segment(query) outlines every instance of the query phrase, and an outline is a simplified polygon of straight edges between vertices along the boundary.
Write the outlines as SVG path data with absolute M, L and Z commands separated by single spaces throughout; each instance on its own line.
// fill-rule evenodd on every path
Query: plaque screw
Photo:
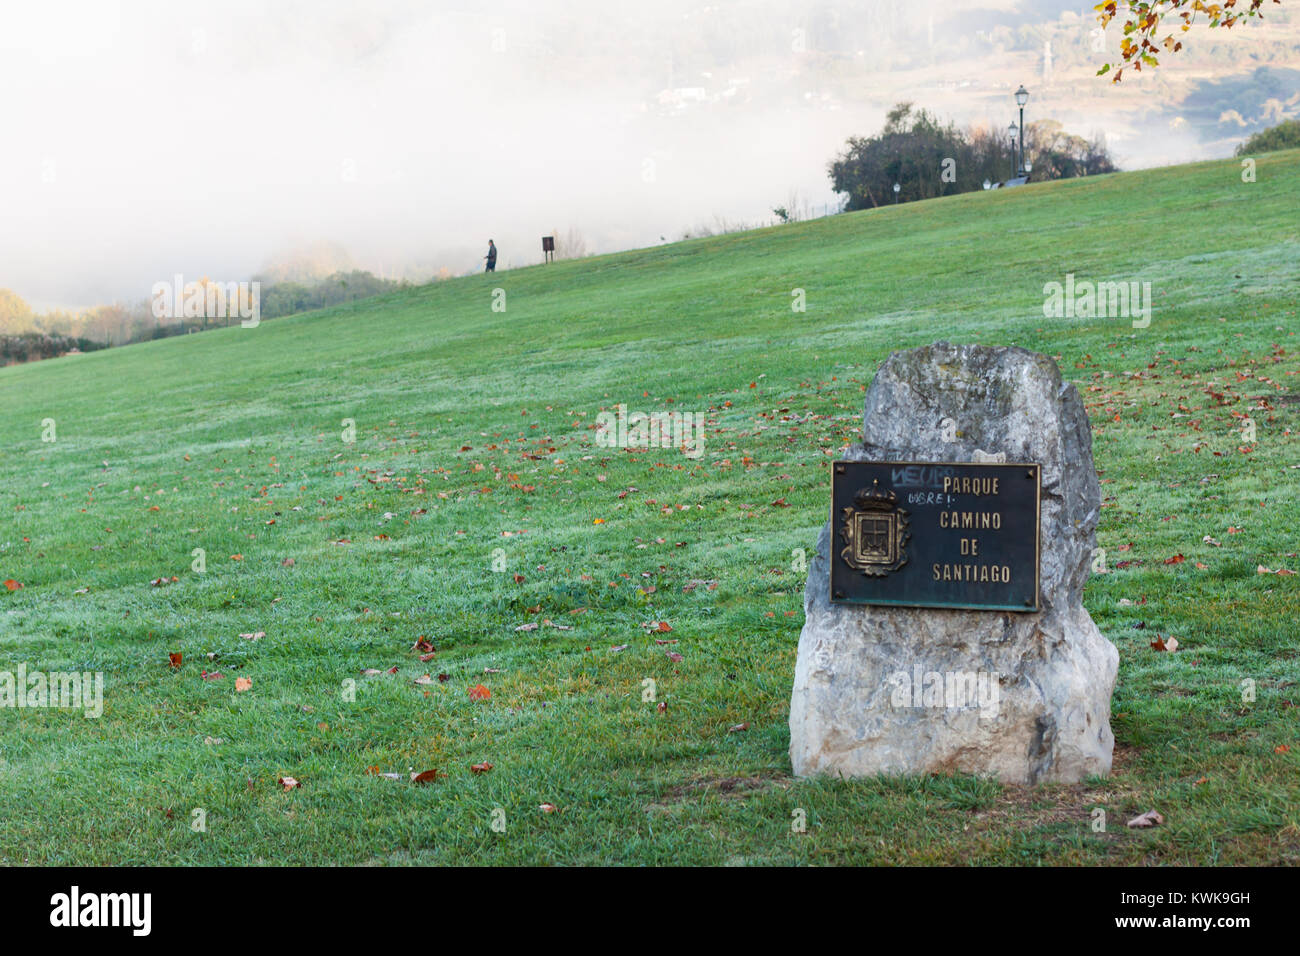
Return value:
M 1024 598 L 1024 604 L 1026 607 L 1030 607 L 1034 606 L 1035 601 L 1031 598 Z
M 1027 470 L 1026 477 L 1029 479 L 1033 479 L 1036 474 L 1036 470 L 1032 468 Z
M 837 464 L 835 467 L 835 473 L 842 475 L 846 473 L 846 467 L 842 464 Z
M 838 590 L 834 592 L 834 597 L 839 600 L 843 600 L 845 598 L 845 594 L 842 590 Z

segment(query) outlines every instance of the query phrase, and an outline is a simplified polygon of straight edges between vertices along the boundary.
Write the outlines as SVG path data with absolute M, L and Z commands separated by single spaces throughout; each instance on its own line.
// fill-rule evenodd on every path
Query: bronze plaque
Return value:
M 958 608 L 1032 612 L 1039 610 L 1040 506 L 1040 467 L 1037 463 L 841 462 L 832 464 L 832 494 L 831 601 L 838 603 Z

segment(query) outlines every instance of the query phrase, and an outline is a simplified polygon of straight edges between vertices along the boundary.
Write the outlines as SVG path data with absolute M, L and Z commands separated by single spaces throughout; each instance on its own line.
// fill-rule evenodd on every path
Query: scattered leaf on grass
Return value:
M 223 675 L 218 671 L 209 672 L 204 669 L 201 673 L 201 678 L 204 680 L 210 680 L 223 679 Z
M 731 726 L 728 732 L 731 733 L 743 732 L 748 730 L 750 726 L 748 722 L 743 722 L 739 724 Z
M 174 669 L 180 668 L 182 665 L 182 654 L 178 652 L 168 654 L 170 666 Z
M 485 761 L 471 766 L 471 772 L 478 774 L 485 773 L 491 770 L 493 766 L 490 762 Z
M 665 651 L 666 655 L 669 660 L 675 663 L 678 663 L 684 661 L 684 657 L 680 653 L 673 651 Z
M 422 784 L 430 783 L 436 781 L 439 775 L 436 769 L 419 772 L 412 772 L 410 775 L 410 780 L 415 783 Z
M 238 637 L 252 641 L 259 640 L 265 636 L 265 631 L 257 631 L 255 632 L 240 633 Z
M 471 700 L 486 700 L 491 698 L 491 691 L 482 684 L 478 684 L 468 690 L 468 693 Z
M 540 625 L 535 622 L 529 622 L 515 627 L 514 631 L 522 631 L 526 632 L 536 630 Z
M 237 677 L 235 684 L 235 688 L 237 692 L 242 692 L 250 690 L 252 686 L 252 679 L 245 677 Z
M 1158 636 L 1156 640 L 1151 642 L 1151 646 L 1155 651 L 1174 652 L 1178 649 L 1179 644 L 1176 638 L 1172 636 L 1166 639 L 1162 636 Z
M 16 580 L 12 579 L 8 579 L 4 581 L 5 588 L 10 591 L 15 591 L 24 587 L 24 585 Z
M 552 804 L 548 803 L 544 803 L 539 806 L 539 810 L 544 813 L 551 813 L 555 812 L 557 808 Z
M 1158 812 L 1154 810 L 1150 810 L 1128 821 L 1126 825 L 1131 828 L 1149 828 L 1163 824 L 1164 820 L 1163 816 Z
M 289 776 L 284 776 L 277 779 L 277 785 L 281 787 L 286 792 L 301 786 L 300 782 L 294 778 Z
M 414 684 L 419 685 L 425 685 L 432 684 L 434 681 L 432 677 L 428 674 L 424 674 L 414 680 Z

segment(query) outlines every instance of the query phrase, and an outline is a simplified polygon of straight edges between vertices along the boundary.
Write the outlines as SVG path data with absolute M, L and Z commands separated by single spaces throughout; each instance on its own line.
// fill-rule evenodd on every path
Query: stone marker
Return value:
M 964 772 L 994 776 L 1007 783 L 1074 782 L 1110 771 L 1113 743 L 1108 716 L 1119 656 L 1081 605 L 1082 589 L 1090 573 L 1101 493 L 1092 458 L 1090 425 L 1079 395 L 1050 358 L 1024 349 L 942 343 L 892 354 L 876 375 L 866 396 L 862 445 L 849 448 L 845 461 L 1023 463 L 1041 487 L 1037 611 L 888 606 L 832 602 L 829 562 L 851 558 L 832 528 L 846 527 L 834 514 L 821 533 L 805 591 L 806 620 L 799 642 L 790 717 L 792 765 L 796 775 L 830 774 L 846 776 Z M 892 494 L 890 507 L 908 510 L 908 492 L 874 483 L 856 499 L 873 508 Z M 974 511 L 979 504 L 972 495 L 955 495 L 953 509 Z M 982 530 L 985 551 L 996 545 L 997 535 Z M 902 547 L 916 553 L 926 541 L 903 540 Z M 914 514 L 909 535 L 921 534 Z M 861 573 L 890 574 L 890 566 Z M 953 554 L 953 564 L 976 560 Z

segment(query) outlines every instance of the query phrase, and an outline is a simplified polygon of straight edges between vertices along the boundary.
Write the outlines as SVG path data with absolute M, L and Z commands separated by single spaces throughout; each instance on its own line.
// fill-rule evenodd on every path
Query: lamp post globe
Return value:
M 899 183 L 895 183 L 893 187 L 893 192 L 894 190 L 897 205 L 899 199 L 899 194 L 901 190 L 901 187 Z

